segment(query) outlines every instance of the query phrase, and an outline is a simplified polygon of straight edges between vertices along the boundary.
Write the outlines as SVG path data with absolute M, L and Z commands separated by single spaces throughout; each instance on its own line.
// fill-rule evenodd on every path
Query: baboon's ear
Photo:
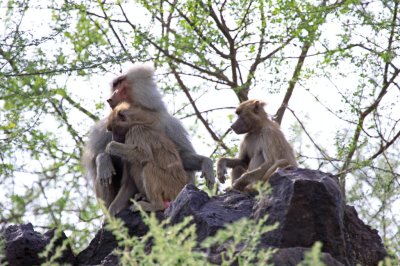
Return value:
M 264 107 L 265 106 L 265 102 L 263 101 L 258 100 L 254 101 L 254 107 L 253 109 L 254 113 L 258 114 Z
M 254 113 L 258 114 L 260 110 L 261 107 L 262 109 L 262 106 L 260 102 L 260 100 L 259 102 L 258 100 L 254 102 L 254 110 L 253 108 L 254 112 Z

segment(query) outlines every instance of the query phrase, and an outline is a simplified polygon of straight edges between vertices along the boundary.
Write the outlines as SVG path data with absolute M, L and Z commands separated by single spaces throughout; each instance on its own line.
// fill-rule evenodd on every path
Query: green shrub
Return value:
M 305 251 L 305 256 L 304 261 L 303 261 L 297 265 L 301 266 L 322 266 L 326 265 L 321 261 L 321 255 L 322 243 L 318 241 L 314 243 L 314 244 L 310 251 L 306 252 Z
M 272 250 L 266 249 L 257 249 L 262 234 L 272 230 L 277 226 L 265 226 L 266 217 L 257 222 L 247 219 L 242 219 L 227 225 L 224 229 L 220 230 L 213 236 L 209 237 L 199 245 L 196 240 L 196 228 L 191 217 L 187 217 L 184 221 L 178 224 L 171 225 L 167 220 L 160 222 L 153 213 L 149 214 L 141 212 L 142 219 L 149 228 L 148 232 L 144 237 L 129 236 L 127 228 L 125 228 L 122 221 L 108 215 L 106 228 L 114 234 L 119 244 L 119 249 L 114 252 L 119 257 L 121 265 L 211 265 L 207 259 L 206 250 L 214 247 L 223 245 L 225 250 L 222 254 L 222 265 L 229 265 L 235 261 L 240 265 L 249 265 L 260 264 L 265 265 L 272 254 Z

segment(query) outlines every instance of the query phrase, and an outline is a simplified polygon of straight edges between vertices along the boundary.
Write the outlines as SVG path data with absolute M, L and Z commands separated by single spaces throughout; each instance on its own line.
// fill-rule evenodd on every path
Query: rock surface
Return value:
M 207 236 L 213 235 L 219 229 L 223 228 L 224 224 L 236 221 L 243 217 L 250 217 L 252 212 L 252 208 L 254 204 L 254 198 L 248 195 L 240 193 L 236 191 L 232 191 L 211 198 L 204 192 L 191 185 L 187 185 L 178 196 L 177 198 L 165 212 L 165 216 L 169 218 L 172 223 L 178 223 L 182 221 L 184 217 L 191 215 L 196 223 L 198 240 L 200 241 L 204 240 Z
M 75 265 L 115 265 L 116 257 L 111 253 L 118 245 L 117 241 L 112 233 L 102 228 L 96 234 L 94 239 L 90 243 L 88 247 L 77 255 Z M 142 236 L 146 234 L 148 229 L 146 225 L 143 222 L 139 214 L 140 213 L 132 213 L 129 209 L 125 209 L 119 213 L 116 217 L 120 218 L 124 223 L 128 230 L 129 235 Z M 164 217 L 163 212 L 157 212 L 157 216 L 160 220 Z
M 309 251 L 310 250 L 308 248 L 296 247 L 293 248 L 284 248 L 280 249 L 275 253 L 274 254 L 271 261 L 273 264 L 278 266 L 282 265 L 289 266 L 293 266 L 297 265 L 303 261 L 304 259 L 304 253 Z M 323 252 L 321 258 L 325 265 L 334 266 L 343 266 L 343 264 L 339 262 L 335 259 L 328 253 Z
M 232 190 L 211 198 L 204 192 L 191 185 L 187 185 L 167 210 L 156 213 L 159 219 L 169 218 L 172 223 L 177 223 L 187 216 L 193 216 L 193 221 L 196 225 L 197 233 L 199 242 L 223 228 L 225 224 L 233 222 L 243 217 L 256 220 L 268 214 L 267 224 L 279 223 L 278 228 L 266 234 L 261 238 L 260 248 L 273 248 L 278 249 L 270 261 L 276 265 L 296 265 L 304 259 L 304 254 L 317 240 L 322 243 L 323 260 L 326 265 L 377 265 L 387 254 L 378 233 L 360 220 L 354 208 L 344 204 L 341 195 L 337 180 L 330 175 L 322 172 L 304 169 L 280 170 L 270 178 L 271 193 L 261 197 L 257 197 Z M 33 231 L 32 225 L 27 225 L 29 230 L 25 230 L 22 226 L 10 227 L 5 231 L 7 256 L 10 265 L 38 265 L 34 262 L 39 262 L 34 255 L 46 245 L 47 238 Z M 88 247 L 77 256 L 73 265 L 116 265 L 119 259 L 110 253 L 118 246 L 113 234 L 101 228 Z M 118 214 L 128 228 L 130 235 L 142 236 L 147 232 L 147 228 L 137 213 L 132 213 L 127 209 Z M 223 247 L 209 250 L 208 255 L 210 262 L 218 264 Z M 29 244 L 28 253 L 17 241 L 23 242 L 28 238 L 31 244 L 36 241 L 41 242 L 33 245 Z M 72 256 L 66 256 L 63 262 L 70 263 Z
M 322 172 L 299 169 L 296 171 L 291 171 L 281 172 L 271 177 L 270 182 L 273 189 L 271 195 L 260 200 L 256 205 L 254 211 L 254 215 L 256 219 L 268 214 L 270 219 L 266 222 L 272 224 L 278 221 L 279 225 L 278 229 L 266 235 L 262 240 L 263 244 L 281 248 L 298 247 L 310 247 L 317 241 L 323 242 L 323 251 L 328 253 L 341 262 L 347 265 L 354 264 L 347 255 L 347 246 L 345 242 L 345 232 L 343 216 L 344 214 L 344 207 L 338 183 L 334 178 Z
M 25 266 L 40 265 L 54 255 L 55 248 L 60 247 L 67 237 L 62 233 L 60 237 L 54 242 L 54 247 L 47 258 L 42 258 L 38 256 L 50 242 L 50 241 L 54 236 L 54 230 L 50 230 L 43 235 L 35 231 L 31 223 L 23 225 L 13 225 L 6 228 L 4 232 L 6 257 L 8 265 L 13 266 Z M 70 247 L 69 246 L 63 251 L 62 256 L 55 262 L 66 264 L 73 264 L 75 260 L 75 257 Z

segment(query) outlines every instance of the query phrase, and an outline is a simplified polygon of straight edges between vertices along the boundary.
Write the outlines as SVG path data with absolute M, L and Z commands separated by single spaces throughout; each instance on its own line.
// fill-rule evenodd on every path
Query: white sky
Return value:
M 313 99 L 313 98 L 304 88 L 310 88 L 327 106 L 336 107 L 340 104 L 340 99 L 335 89 L 329 81 L 321 78 L 306 80 L 297 85 L 290 101 L 290 106 L 303 121 L 316 142 L 327 149 L 328 154 L 335 157 L 334 136 L 337 130 L 345 128 L 345 124 L 330 113 Z M 86 80 L 76 80 L 69 78 L 66 83 L 71 95 L 84 96 L 89 104 L 85 107 L 91 111 L 95 111 L 94 100 L 101 98 L 106 100 L 109 94 L 109 82 L 119 73 L 107 73 L 103 76 L 100 76 Z M 211 90 L 196 102 L 202 111 L 216 107 L 237 105 L 237 99 L 232 91 L 224 90 L 219 91 Z M 46 34 L 48 27 L 46 21 L 50 16 L 49 10 L 32 10 L 20 27 L 32 30 L 35 38 Z M 268 103 L 266 109 L 269 114 L 275 114 L 283 98 L 284 90 L 277 94 L 268 94 L 262 84 L 258 84 L 250 92 L 250 98 L 260 98 Z M 208 155 L 214 150 L 214 145 L 209 146 L 203 139 L 195 136 L 208 137 L 208 133 L 201 124 L 192 136 L 194 146 L 199 154 Z M 171 114 L 181 107 L 182 103 L 186 103 L 186 98 L 182 95 L 164 97 Z M 234 114 L 233 109 L 220 112 L 211 118 L 224 131 L 229 128 L 230 122 L 226 119 L 229 113 Z M 290 129 L 295 120 L 290 112 L 286 111 L 282 126 L 282 129 L 290 141 L 294 137 Z M 16 182 L 22 191 L 34 181 L 34 176 L 22 174 L 16 175 Z M 346 78 L 335 77 L 335 84 L 342 89 L 346 88 L 350 89 L 356 86 L 357 81 Z M 81 123 L 83 130 L 87 131 L 91 125 L 90 119 L 82 120 L 82 114 L 78 111 L 74 110 L 71 116 L 76 118 L 76 123 Z M 340 33 L 340 25 L 330 24 L 324 26 L 326 35 Z M 234 141 L 226 143 L 229 145 L 238 144 L 240 137 L 230 133 L 229 139 Z M 46 129 L 63 134 L 56 124 L 47 124 Z M 386 97 L 390 99 L 399 98 L 398 90 L 392 90 Z M 194 118 L 182 120 L 187 129 L 193 126 Z M 0 23 L 0 39 L 4 36 L 7 30 L 4 25 Z M 0 22 L 6 11 L 0 3 Z M 312 154 L 315 147 L 309 147 L 302 151 Z M 314 58 L 306 58 L 306 66 L 313 63 Z M 392 107 L 395 109 L 394 113 L 400 113 L 400 105 Z M 316 168 L 317 161 L 309 164 L 310 168 Z M 105 116 L 109 110 L 107 106 L 101 113 Z M 400 208 L 400 203 L 396 202 L 395 208 Z M 57 198 L 57 191 L 54 191 L 53 197 Z M 351 67 L 344 64 L 343 68 Z M 396 59 L 397 66 L 400 59 Z M 160 74 L 157 70 L 155 74 Z M 296 148 L 296 142 L 293 146 Z

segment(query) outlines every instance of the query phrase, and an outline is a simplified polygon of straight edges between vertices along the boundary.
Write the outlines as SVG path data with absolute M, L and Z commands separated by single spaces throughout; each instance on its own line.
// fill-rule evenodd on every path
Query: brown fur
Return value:
M 136 64 L 125 74 L 120 76 L 113 81 L 111 88 L 111 97 L 107 100 L 111 108 L 115 108 L 120 103 L 124 101 L 141 107 L 148 112 L 154 112 L 157 116 L 158 125 L 166 135 L 176 146 L 183 163 L 183 165 L 190 183 L 195 184 L 195 178 L 194 171 L 201 171 L 202 175 L 205 178 L 207 187 L 212 188 L 215 182 L 213 170 L 213 164 L 211 159 L 196 153 L 190 141 L 187 133 L 180 121 L 169 114 L 158 89 L 154 77 L 154 67 L 148 64 Z M 82 161 L 83 166 L 88 177 L 92 179 L 97 199 L 103 201 L 108 209 L 121 187 L 121 181 L 124 169 L 121 159 L 117 156 L 112 156 L 105 152 L 106 145 L 113 139 L 118 142 L 123 142 L 125 135 L 112 134 L 106 130 L 107 119 L 102 119 L 92 127 L 88 140 L 85 145 Z M 138 193 L 138 189 L 134 189 L 134 182 L 131 187 L 131 193 L 135 194 Z
M 277 168 L 290 166 L 297 167 L 297 163 L 294 154 L 293 150 L 281 131 L 278 124 L 268 118 L 268 116 L 264 109 L 265 102 L 257 100 L 249 100 L 240 104 L 236 110 L 238 117 L 231 127 L 237 134 L 246 134 L 240 146 L 238 158 L 221 158 L 217 164 L 217 174 L 220 181 L 225 183 L 226 168 L 232 168 L 232 184 L 235 189 L 244 190 L 257 181 L 266 182 L 269 178 L 276 170 Z
M 140 201 L 137 203 L 146 211 L 155 211 L 164 209 L 164 201 L 171 201 L 175 199 L 178 194 L 188 182 L 179 154 L 173 142 L 166 137 L 162 130 L 158 126 L 157 120 L 158 114 L 127 103 L 122 103 L 115 107 L 108 119 L 107 128 L 117 135 L 126 135 L 124 144 L 113 141 L 109 143 L 106 149 L 108 153 L 119 157 L 123 159 L 125 169 L 123 175 L 121 183 L 121 188 L 109 208 L 109 212 L 114 215 L 127 206 L 134 190 L 131 186 L 135 183 L 140 193 L 150 202 Z

